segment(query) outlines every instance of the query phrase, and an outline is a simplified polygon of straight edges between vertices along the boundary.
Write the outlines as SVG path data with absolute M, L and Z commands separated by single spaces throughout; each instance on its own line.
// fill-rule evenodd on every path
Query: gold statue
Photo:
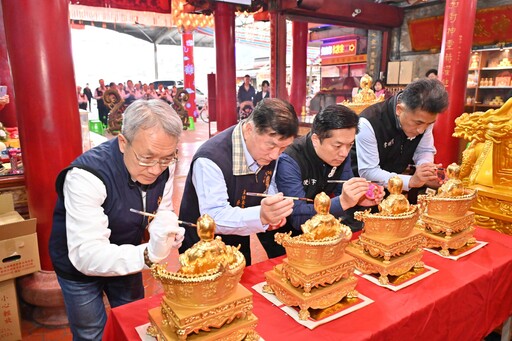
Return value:
M 388 216 L 393 215 L 404 213 L 409 211 L 410 205 L 406 197 L 402 194 L 403 182 L 401 178 L 397 176 L 392 176 L 388 181 L 388 190 L 391 194 L 378 205 L 380 213 L 380 215 Z
M 226 246 L 222 241 L 221 237 L 214 238 L 216 225 L 214 221 L 209 215 L 205 214 L 197 220 L 197 230 L 200 241 L 192 247 L 179 256 L 179 261 L 182 267 L 177 272 L 187 274 L 199 274 L 212 273 L 222 271 L 230 265 L 236 262 L 235 252 L 239 250 L 232 246 Z
M 360 79 L 360 85 L 361 89 L 359 93 L 353 97 L 352 102 L 345 100 L 341 104 L 348 107 L 358 114 L 362 112 L 365 108 L 369 106 L 384 100 L 386 98 L 383 94 L 377 97 L 374 92 L 371 88 L 373 82 L 372 77 L 366 74 Z
M 355 97 L 353 101 L 355 103 L 361 103 L 372 102 L 377 100 L 377 98 L 374 92 L 371 88 L 373 81 L 372 77 L 367 74 L 366 74 L 361 77 L 360 84 L 361 90 Z
M 330 237 L 335 237 L 339 234 L 339 230 L 341 226 L 340 220 L 335 218 L 332 214 L 329 213 L 330 207 L 330 198 L 323 191 L 315 196 L 314 203 L 314 207 L 317 214 L 303 224 L 301 227 L 304 234 L 300 236 L 302 240 L 321 240 Z
M 455 197 L 460 196 L 464 194 L 464 188 L 462 182 L 459 177 L 460 173 L 460 166 L 455 163 L 451 163 L 447 168 L 446 173 L 449 180 L 441 186 L 438 190 L 437 197 Z

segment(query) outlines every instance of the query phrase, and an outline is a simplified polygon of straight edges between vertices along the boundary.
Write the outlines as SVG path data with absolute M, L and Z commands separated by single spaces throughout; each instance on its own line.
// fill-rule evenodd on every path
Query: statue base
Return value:
M 290 282 L 292 286 L 303 288 L 305 297 L 310 293 L 313 288 L 317 288 L 321 286 L 326 286 L 334 283 L 344 278 L 349 278 L 354 273 L 355 265 L 354 258 L 344 253 L 341 259 L 333 265 L 325 266 L 320 266 L 312 268 L 290 264 L 288 258 L 285 258 L 282 265 L 281 272 L 284 278 Z
M 413 230 L 407 237 L 390 239 L 386 238 L 370 236 L 364 233 L 361 234 L 357 243 L 374 258 L 383 258 L 383 264 L 390 264 L 391 259 L 410 252 L 420 247 L 423 241 L 423 237 L 421 231 L 417 230 Z
M 356 262 L 356 268 L 360 271 L 366 274 L 380 273 L 379 282 L 383 285 L 388 285 L 389 283 L 388 275 L 397 276 L 404 274 L 414 267 L 419 268 L 425 266 L 421 260 L 423 254 L 423 250 L 417 247 L 409 252 L 396 257 L 392 257 L 387 261 L 383 258 L 372 257 L 364 248 L 360 241 L 349 243 L 346 249 L 346 252 L 354 257 Z
M 439 252 L 442 256 L 446 256 L 446 257 L 450 255 L 449 249 L 458 249 L 462 247 L 467 244 L 472 244 L 477 242 L 473 235 L 475 228 L 471 226 L 463 230 L 454 234 L 449 235 L 441 234 L 443 233 L 437 234 L 432 233 L 427 230 L 426 229 L 423 233 L 425 243 L 423 247 L 432 248 L 442 248 Z
M 455 217 L 451 218 L 436 216 L 430 216 L 428 213 L 421 216 L 421 224 L 424 228 L 426 232 L 433 234 L 442 234 L 448 238 L 453 234 L 462 231 L 466 229 L 474 224 L 474 212 L 468 211 L 464 216 L 460 217 Z
M 264 287 L 262 291 L 274 294 L 282 303 L 288 306 L 297 306 L 300 308 L 299 317 L 302 321 L 310 318 L 309 308 L 318 309 L 324 309 L 333 305 L 339 302 L 346 296 L 350 298 L 357 297 L 358 293 L 354 289 L 357 283 L 357 278 L 353 276 L 354 262 L 352 257 L 344 255 L 342 259 L 333 266 L 329 266 L 321 267 L 317 269 L 292 267 L 288 263 L 278 265 L 272 270 L 265 273 L 267 283 Z M 284 267 L 289 268 L 286 271 L 287 275 L 292 277 L 296 285 L 292 284 L 285 274 Z M 294 274 L 290 275 L 290 269 L 295 269 Z M 334 274 L 328 274 L 332 270 L 337 272 Z M 334 281 L 331 285 L 327 283 L 332 279 Z M 307 283 L 301 287 L 298 283 Z M 335 281 L 338 277 L 343 279 Z
M 473 226 L 475 214 L 469 210 L 464 216 L 451 218 L 435 216 L 431 216 L 427 214 L 422 215 L 420 224 L 423 228 L 424 247 L 433 248 L 441 248 L 439 253 L 444 256 L 450 256 L 449 249 L 458 249 L 467 244 L 471 244 L 476 242 L 476 239 L 472 236 L 475 230 Z
M 259 340 L 259 336 L 255 330 L 258 320 L 256 316 L 252 314 L 252 293 L 240 284 L 238 284 L 236 291 L 221 303 L 209 306 L 188 307 L 171 302 L 164 296 L 160 307 L 149 310 L 149 317 L 151 325 L 148 329 L 148 334 L 155 337 L 159 340 L 195 340 L 201 338 L 201 340 Z

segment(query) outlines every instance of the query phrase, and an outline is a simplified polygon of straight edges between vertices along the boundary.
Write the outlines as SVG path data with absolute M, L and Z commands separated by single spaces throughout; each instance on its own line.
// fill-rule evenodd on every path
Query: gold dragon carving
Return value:
M 456 127 L 452 136 L 465 139 L 470 142 L 462 155 L 462 162 L 460 170 L 460 178 L 466 186 L 478 188 L 478 198 L 472 207 L 480 212 L 475 215 L 476 223 L 480 226 L 509 234 L 512 234 L 512 220 L 510 216 L 510 209 L 512 205 L 512 98 L 499 108 L 463 114 L 455 120 Z

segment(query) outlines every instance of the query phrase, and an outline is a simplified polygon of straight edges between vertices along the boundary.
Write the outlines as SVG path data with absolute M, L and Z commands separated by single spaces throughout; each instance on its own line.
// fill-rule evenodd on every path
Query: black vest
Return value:
M 132 181 L 123 161 L 123 155 L 120 151 L 117 138 L 103 143 L 81 155 L 59 174 L 56 181 L 56 188 L 58 197 L 53 217 L 53 225 L 49 243 L 49 251 L 55 271 L 61 277 L 73 280 L 86 281 L 95 279 L 79 272 L 71 263 L 68 257 L 68 252 L 66 230 L 66 212 L 64 204 L 63 186 L 66 174 L 72 168 L 82 168 L 97 176 L 106 186 L 107 197 L 102 206 L 108 218 L 111 234 L 109 239 L 111 244 L 121 245 L 125 244 L 140 245 L 142 240 L 144 231 L 148 223 L 147 218 L 130 212 L 130 208 L 143 210 L 143 205 L 140 186 Z M 146 193 L 146 211 L 154 213 L 157 209 L 162 197 L 165 185 L 169 177 L 169 171 L 165 170 L 152 185 L 147 186 Z
M 380 168 L 386 171 L 400 174 L 404 172 L 409 164 L 413 163 L 413 156 L 416 149 L 424 134 L 421 134 L 412 140 L 409 140 L 401 128 L 398 127 L 395 111 L 396 105 L 396 95 L 382 102 L 373 105 L 365 109 L 360 115 L 369 121 L 375 133 L 380 161 Z M 357 161 L 355 144 L 351 151 L 353 168 L 357 171 Z
M 284 152 L 294 159 L 299 166 L 301 173 L 301 179 L 306 198 L 314 199 L 317 194 L 324 191 L 331 198 L 339 194 L 336 189 L 341 185 L 334 183 L 327 183 L 327 180 L 349 180 L 353 175 L 349 171 L 344 173 L 343 171 L 347 163 L 351 164 L 351 158 L 349 154 L 342 164 L 338 166 L 331 176 L 328 175 L 331 174 L 333 167 L 325 163 L 319 158 L 314 149 L 311 139 L 312 132 L 295 140 L 293 144 L 287 148 Z M 351 227 L 353 231 L 361 230 L 362 224 L 353 218 L 353 214 L 356 210 L 360 210 L 358 205 L 345 211 L 342 217 L 343 223 Z M 297 230 L 301 230 L 301 226 L 293 226 L 291 222 L 291 217 L 287 217 L 287 227 Z
M 180 208 L 180 220 L 191 222 L 195 223 L 200 215 L 199 206 L 196 191 L 192 181 L 193 168 L 195 161 L 199 158 L 207 158 L 214 162 L 221 170 L 223 175 L 223 179 L 226 183 L 230 206 L 245 208 L 260 205 L 261 197 L 246 196 L 244 192 L 255 192 L 262 193 L 268 190 L 275 166 L 275 160 L 266 166 L 262 167 L 257 174 L 251 174 L 239 176 L 233 176 L 232 143 L 232 134 L 236 126 L 233 126 L 216 135 L 202 145 L 193 157 L 185 184 L 185 186 Z M 199 240 L 196 229 L 187 228 L 183 244 L 180 250 L 180 254 L 189 248 Z
M 325 163 L 319 158 L 314 149 L 311 139 L 311 131 L 308 134 L 295 140 L 293 144 L 287 148 L 284 152 L 293 158 L 298 164 L 301 170 L 302 182 L 306 198 L 314 199 L 314 198 L 318 193 L 323 192 L 332 197 L 338 184 L 334 183 L 327 183 L 327 180 L 332 179 L 336 180 L 340 179 L 346 163 L 351 161 L 349 156 L 334 172 L 329 178 L 328 175 L 331 174 L 333 167 Z

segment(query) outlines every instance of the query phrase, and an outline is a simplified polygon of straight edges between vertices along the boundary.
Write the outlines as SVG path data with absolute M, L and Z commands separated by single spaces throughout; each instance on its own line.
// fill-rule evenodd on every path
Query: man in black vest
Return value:
M 330 213 L 336 217 L 342 217 L 344 222 L 354 230 L 361 229 L 361 223 L 353 220 L 353 210 L 375 206 L 383 197 L 383 189 L 378 186 L 376 196 L 369 193 L 370 199 L 366 196 L 369 187 L 375 185 L 368 183 L 365 179 L 353 177 L 350 158 L 350 151 L 355 139 L 359 118 L 351 109 L 341 105 L 331 105 L 322 110 L 314 119 L 311 131 L 306 135 L 296 139 L 292 145 L 286 149 L 280 157 L 276 174 L 276 187 L 286 196 L 313 198 L 320 192 L 324 192 L 331 197 Z M 294 203 L 293 212 L 288 218 L 287 224 L 300 231 L 302 224 L 316 214 L 313 203 L 298 201 Z M 340 180 L 347 181 L 342 184 L 334 182 Z
M 81 155 L 59 174 L 56 185 L 58 194 L 49 246 L 49 252 L 64 298 L 71 331 L 75 340 L 101 340 L 107 317 L 103 300 L 103 293 L 107 295 L 111 308 L 143 298 L 144 290 L 141 271 L 150 267 L 153 262 L 160 262 L 168 256 L 172 248 L 179 248 L 183 239 L 184 229 L 178 226 L 177 216 L 172 212 L 173 177 L 177 152 L 176 148 L 182 128 L 181 120 L 169 105 L 159 100 L 140 100 L 133 103 L 124 113 L 122 133 L 112 140 L 105 142 Z M 150 224 L 147 217 L 130 212 L 131 209 L 157 214 Z M 150 243 L 142 243 L 145 229 L 149 229 Z
M 193 157 L 190 170 L 186 180 L 184 192 L 180 208 L 180 219 L 194 223 L 200 215 L 207 213 L 214 219 L 217 225 L 217 233 L 227 245 L 241 246 L 240 251 L 244 254 L 247 264 L 251 264 L 250 243 L 250 235 L 256 233 L 270 259 L 284 254 L 284 248 L 274 242 L 274 235 L 278 229 L 286 223 L 286 218 L 292 211 L 293 203 L 292 199 L 284 199 L 281 192 L 265 198 L 247 195 L 247 192 L 271 194 L 276 193 L 272 181 L 277 159 L 283 150 L 292 143 L 298 132 L 298 118 L 292 106 L 288 103 L 279 99 L 263 99 L 248 118 L 218 134 L 203 144 Z M 180 254 L 199 240 L 195 229 L 186 229 L 186 234 Z
M 352 157 L 353 169 L 358 170 L 360 176 L 373 181 L 381 181 L 387 184 L 389 178 L 396 175 L 402 178 L 405 191 L 424 186 L 435 188 L 440 187 L 436 169 L 442 165 L 433 164 L 436 151 L 432 132 L 433 126 L 438 114 L 444 111 L 448 106 L 448 95 L 443 84 L 438 79 L 421 79 L 411 83 L 402 91 L 395 96 L 366 108 L 360 115 L 359 133 L 356 138 L 356 149 L 352 151 Z M 413 175 L 403 175 L 409 165 L 414 165 L 415 171 Z M 353 157 L 356 152 L 358 157 Z

